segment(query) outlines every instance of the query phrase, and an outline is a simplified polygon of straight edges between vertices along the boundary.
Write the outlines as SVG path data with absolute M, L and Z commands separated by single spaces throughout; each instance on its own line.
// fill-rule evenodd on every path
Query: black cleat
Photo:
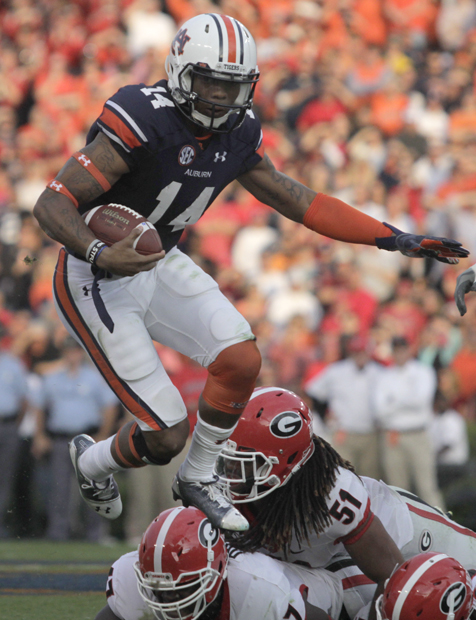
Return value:
M 78 465 L 79 457 L 92 445 L 96 443 L 91 437 L 85 434 L 80 434 L 73 438 L 69 445 L 71 459 L 74 467 L 80 490 L 81 495 L 85 502 L 96 512 L 107 519 L 114 520 L 122 513 L 122 503 L 119 491 L 116 483 L 112 475 L 105 480 L 99 483 L 85 477 L 81 472 Z
M 248 530 L 249 526 L 248 522 L 238 510 L 226 499 L 217 483 L 218 475 L 211 482 L 187 482 L 181 479 L 178 473 L 174 479 L 172 486 L 173 496 L 174 500 L 181 499 L 184 506 L 187 507 L 191 505 L 201 510 L 207 517 L 214 527 L 226 530 L 239 531 L 243 531 Z

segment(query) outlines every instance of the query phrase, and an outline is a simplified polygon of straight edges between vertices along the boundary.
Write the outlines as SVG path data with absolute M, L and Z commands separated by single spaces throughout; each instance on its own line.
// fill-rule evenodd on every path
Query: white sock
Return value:
M 213 479 L 213 470 L 216 459 L 222 448 L 224 442 L 232 433 L 236 425 L 228 429 L 224 429 L 210 425 L 202 420 L 198 414 L 190 448 L 184 462 L 180 468 L 180 477 L 187 482 L 198 481 L 205 482 Z
M 106 480 L 112 474 L 127 469 L 118 465 L 114 459 L 111 452 L 111 445 L 115 436 L 112 436 L 89 447 L 80 457 L 78 461 L 79 468 L 85 477 L 96 482 L 100 482 Z

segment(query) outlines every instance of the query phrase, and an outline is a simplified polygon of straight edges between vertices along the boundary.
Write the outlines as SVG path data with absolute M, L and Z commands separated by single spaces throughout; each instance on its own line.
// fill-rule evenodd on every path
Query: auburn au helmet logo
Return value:
M 174 39 L 171 46 L 171 50 L 174 55 L 183 55 L 184 51 L 185 44 L 190 40 L 190 36 L 187 33 L 187 29 L 181 29 L 177 34 Z
M 270 422 L 270 432 L 275 436 L 281 438 L 288 438 L 297 434 L 301 429 L 303 425 L 303 421 L 301 417 L 298 413 L 291 411 L 287 411 L 279 414 Z

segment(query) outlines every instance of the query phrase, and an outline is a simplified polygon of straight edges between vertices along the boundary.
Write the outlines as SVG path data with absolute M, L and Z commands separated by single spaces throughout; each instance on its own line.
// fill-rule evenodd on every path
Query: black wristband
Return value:
M 385 222 L 382 222 L 384 226 L 390 229 L 395 234 L 391 236 L 385 237 L 376 237 L 375 239 L 377 248 L 385 250 L 390 251 L 395 251 L 399 249 L 397 246 L 397 236 L 404 233 L 395 227 Z
M 99 240 L 97 240 L 91 244 L 88 249 L 86 259 L 89 262 L 94 265 L 100 252 L 106 247 L 107 247 L 105 243 Z

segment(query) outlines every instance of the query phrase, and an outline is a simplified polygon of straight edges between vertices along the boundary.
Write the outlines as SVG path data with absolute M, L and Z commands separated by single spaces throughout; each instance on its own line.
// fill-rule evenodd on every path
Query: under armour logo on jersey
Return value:
M 60 192 L 63 186 L 62 184 L 54 180 L 52 180 L 48 187 L 58 192 Z
M 186 43 L 190 40 L 190 36 L 187 33 L 187 29 L 181 29 L 177 34 L 173 41 L 171 46 L 171 50 L 172 54 L 182 55 L 184 51 L 184 47 Z M 175 49 L 176 44 L 177 46 L 176 52 Z
M 215 157 L 214 161 L 215 163 L 219 160 L 223 162 L 226 160 L 227 153 L 225 150 L 222 155 L 218 152 L 215 153 Z
M 77 158 L 77 162 L 78 161 L 85 167 L 92 163 L 90 159 L 89 159 L 83 154 Z
M 185 166 L 191 164 L 195 158 L 196 154 L 195 150 L 192 146 L 188 145 L 182 148 L 179 154 L 178 160 L 180 165 Z

